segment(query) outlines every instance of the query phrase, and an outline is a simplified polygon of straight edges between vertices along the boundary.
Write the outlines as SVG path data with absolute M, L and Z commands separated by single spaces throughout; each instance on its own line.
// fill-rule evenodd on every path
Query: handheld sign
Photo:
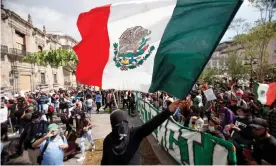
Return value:
M 208 102 L 209 101 L 217 99 L 216 98 L 215 94 L 214 93 L 212 88 L 210 88 L 204 91 L 203 92 Z

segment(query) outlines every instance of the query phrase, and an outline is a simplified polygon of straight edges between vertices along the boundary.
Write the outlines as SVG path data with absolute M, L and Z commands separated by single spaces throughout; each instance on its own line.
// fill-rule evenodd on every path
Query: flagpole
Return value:
M 118 109 L 118 104 L 117 106 L 116 98 L 114 92 L 112 92 L 113 94 L 113 96 L 116 108 Z

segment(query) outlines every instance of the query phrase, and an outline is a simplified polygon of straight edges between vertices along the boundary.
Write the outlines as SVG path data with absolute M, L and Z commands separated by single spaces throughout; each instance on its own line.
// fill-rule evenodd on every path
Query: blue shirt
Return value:
M 101 96 L 102 95 L 98 94 L 96 96 L 96 102 L 101 102 Z
M 49 99 L 47 98 L 49 97 L 41 97 L 40 100 L 40 105 L 44 104 L 44 101 Z
M 57 135 L 55 139 L 48 139 L 49 143 L 43 155 L 43 159 L 41 165 L 63 165 L 64 151 L 58 146 L 65 144 L 69 145 L 68 144 L 66 139 L 63 135 L 64 139 L 64 140 L 62 139 L 60 135 Z M 44 146 L 45 146 L 46 142 L 46 140 L 44 140 L 44 141 L 41 145 L 39 150 L 40 150 L 41 154 Z

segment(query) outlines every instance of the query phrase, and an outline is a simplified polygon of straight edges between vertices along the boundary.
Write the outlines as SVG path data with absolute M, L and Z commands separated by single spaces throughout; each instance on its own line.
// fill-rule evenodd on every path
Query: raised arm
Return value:
M 178 107 L 179 107 L 180 103 L 181 102 L 177 101 L 175 102 L 170 104 L 169 108 L 164 111 L 161 112 L 150 120 L 143 125 L 139 127 L 133 129 L 136 130 L 137 130 L 136 135 L 136 137 L 140 137 L 142 138 L 149 135 L 150 134 L 159 126 L 173 114 Z

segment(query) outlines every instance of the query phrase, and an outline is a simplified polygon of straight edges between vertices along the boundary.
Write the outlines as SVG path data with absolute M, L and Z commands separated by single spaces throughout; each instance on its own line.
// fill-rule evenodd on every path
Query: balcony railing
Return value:
M 1 53 L 8 53 L 8 46 L 2 45 L 1 46 Z
M 69 50 L 67 49 L 71 49 L 73 48 L 69 45 L 62 45 L 62 49 Z
M 9 54 L 13 55 L 22 56 L 26 56 L 30 53 L 25 51 L 27 50 L 22 50 L 15 48 L 9 48 Z

